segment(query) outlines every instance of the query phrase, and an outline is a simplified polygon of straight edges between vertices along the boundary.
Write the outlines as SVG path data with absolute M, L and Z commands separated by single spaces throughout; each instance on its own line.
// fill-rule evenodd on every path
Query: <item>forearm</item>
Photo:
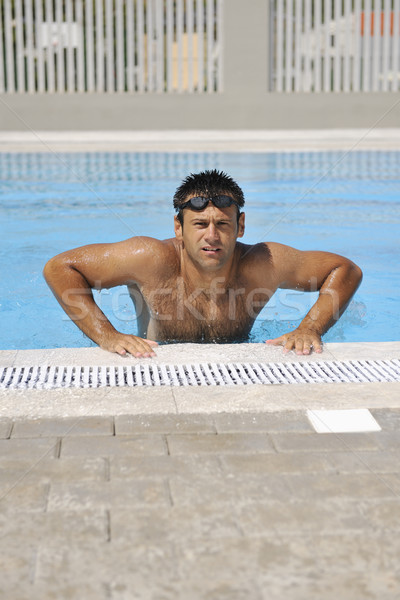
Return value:
M 94 300 L 91 288 L 89 284 L 82 274 L 70 265 L 61 265 L 53 261 L 49 261 L 45 267 L 44 272 L 45 279 L 63 309 L 75 324 L 91 339 L 99 345 L 103 345 L 105 339 L 115 334 L 116 330 L 98 306 Z
M 298 329 L 310 329 L 321 336 L 332 326 L 336 323 L 345 310 L 361 282 L 362 278 L 362 271 L 354 264 L 349 261 L 348 264 L 342 265 L 332 270 L 323 283 L 319 291 L 319 297 L 301 323 Z
M 312 251 L 302 252 L 291 248 L 278 245 L 271 245 L 275 255 L 274 261 L 277 266 L 278 280 L 278 287 L 300 290 L 307 292 L 319 291 L 318 299 L 296 329 L 275 339 L 266 340 L 268 344 L 283 345 L 285 353 L 294 349 L 299 354 L 309 354 L 312 348 L 317 352 L 322 352 L 321 337 L 331 326 L 335 324 L 346 308 L 361 282 L 362 273 L 359 267 L 345 257 L 330 253 Z

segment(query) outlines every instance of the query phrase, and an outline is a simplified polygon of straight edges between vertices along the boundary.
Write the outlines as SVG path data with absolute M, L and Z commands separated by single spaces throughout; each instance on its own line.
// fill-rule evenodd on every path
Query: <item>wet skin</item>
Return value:
M 129 353 L 136 357 L 155 356 L 156 340 L 202 341 L 227 340 L 247 334 L 260 310 L 278 288 L 312 291 L 319 290 L 319 298 L 299 326 L 293 331 L 267 342 L 274 345 L 282 345 L 285 352 L 293 350 L 299 355 L 322 351 L 321 336 L 342 314 L 361 281 L 362 271 L 350 260 L 335 254 L 313 251 L 304 252 L 276 243 L 262 243 L 249 246 L 236 241 L 244 235 L 245 217 L 242 213 L 238 221 L 236 205 L 220 209 L 209 203 L 203 211 L 184 210 L 183 228 L 176 216 L 174 222 L 175 238 L 164 240 L 136 236 L 123 242 L 86 246 L 60 254 L 49 261 L 44 268 L 45 278 L 62 307 L 82 331 L 103 348 L 121 355 Z M 127 285 L 139 311 L 138 318 L 139 336 L 118 333 L 94 302 L 91 290 L 114 287 L 118 285 Z

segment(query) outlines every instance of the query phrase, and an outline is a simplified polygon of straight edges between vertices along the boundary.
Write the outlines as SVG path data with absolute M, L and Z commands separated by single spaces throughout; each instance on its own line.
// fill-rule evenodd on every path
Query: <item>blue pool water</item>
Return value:
M 400 152 L 310 153 L 243 154 L 217 153 L 134 153 L 16 154 L 0 153 L 1 221 L 1 254 L 2 274 L 0 282 L 1 349 L 72 347 L 87 346 L 92 344 L 65 316 L 42 278 L 42 268 L 47 259 L 64 250 L 89 243 L 117 241 L 138 234 L 164 238 L 173 236 L 173 213 L 171 199 L 177 185 L 188 173 L 210 168 L 222 169 L 232 175 L 244 189 L 246 200 L 246 233 L 243 242 L 276 241 L 302 249 L 318 249 L 342 254 L 354 260 L 364 271 L 363 283 L 343 317 L 324 337 L 325 341 L 351 342 L 400 340 L 399 310 L 400 202 Z M 278 290 L 255 324 L 250 341 L 258 342 L 279 335 L 296 326 L 307 312 L 317 295 Z M 125 288 L 116 288 L 96 295 L 96 299 L 117 329 L 126 332 L 136 333 L 135 316 Z

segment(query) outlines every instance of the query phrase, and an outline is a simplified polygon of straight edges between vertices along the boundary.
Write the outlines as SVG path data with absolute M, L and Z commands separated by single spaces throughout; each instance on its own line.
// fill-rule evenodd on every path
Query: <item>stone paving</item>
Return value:
M 381 408 L 370 409 L 383 431 L 366 433 L 316 434 L 304 410 L 230 413 L 94 416 L 63 418 L 1 418 L 0 423 L 0 490 L 1 556 L 0 597 L 15 600 L 49 599 L 144 600 L 190 599 L 197 600 L 301 600 L 305 599 L 396 600 L 400 593 L 400 472 L 400 408 Z

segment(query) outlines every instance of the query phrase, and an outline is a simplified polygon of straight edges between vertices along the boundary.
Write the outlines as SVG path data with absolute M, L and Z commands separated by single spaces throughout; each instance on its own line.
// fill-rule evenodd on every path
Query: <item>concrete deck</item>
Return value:
M 364 599 L 397 600 L 400 578 L 398 566 L 400 509 L 400 383 L 374 384 L 339 384 L 222 386 L 218 388 L 111 388 L 63 390 L 3 390 L 0 395 L 0 491 L 1 557 L 0 592 L 3 598 L 24 599 L 169 600 L 245 600 Z M 322 355 L 298 357 L 264 345 L 175 345 L 159 347 L 156 363 L 177 363 L 203 360 L 302 361 L 361 358 L 399 358 L 400 343 L 374 344 L 327 344 Z M 66 364 L 111 365 L 142 362 L 131 357 L 121 358 L 95 348 L 40 351 L 1 351 L 0 365 Z M 318 408 L 369 408 L 382 431 L 354 433 L 315 433 L 305 411 Z
M 0 152 L 247 152 L 251 152 L 342 151 L 346 152 L 356 150 L 400 150 L 400 128 L 381 128 L 373 127 L 361 129 L 276 130 L 194 130 L 146 131 L 61 131 L 57 132 L 47 131 L 0 131 Z

